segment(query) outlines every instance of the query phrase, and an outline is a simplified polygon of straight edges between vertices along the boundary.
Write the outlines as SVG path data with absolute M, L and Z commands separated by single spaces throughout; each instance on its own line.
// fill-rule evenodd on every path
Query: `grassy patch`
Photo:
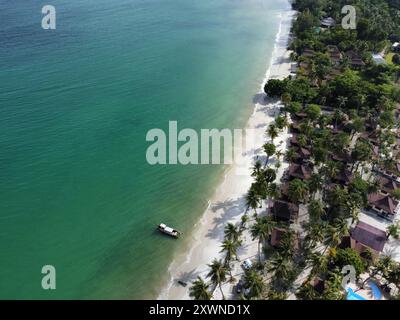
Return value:
M 389 53 L 385 56 L 385 60 L 386 60 L 388 64 L 393 64 L 392 59 L 395 54 L 396 53 L 391 52 Z

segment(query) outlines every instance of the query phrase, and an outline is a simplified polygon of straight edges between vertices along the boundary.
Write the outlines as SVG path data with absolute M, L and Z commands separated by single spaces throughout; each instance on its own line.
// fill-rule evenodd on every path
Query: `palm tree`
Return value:
M 325 175 L 327 180 L 331 180 L 335 178 L 338 174 L 339 172 L 339 168 L 337 163 L 333 161 L 328 161 L 323 169 Z
M 275 153 L 276 149 L 275 145 L 272 143 L 267 143 L 263 145 L 264 152 L 266 153 L 267 157 L 265 162 L 264 167 L 266 167 L 269 161 L 269 158 Z
M 260 175 L 262 171 L 262 162 L 259 160 L 257 160 L 254 165 L 252 169 L 252 177 L 256 177 Z
M 293 162 L 297 159 L 297 155 L 294 149 L 292 148 L 290 148 L 286 151 L 285 156 L 285 157 L 288 162 Z
M 253 240 L 258 239 L 258 250 L 259 260 L 261 263 L 261 244 L 265 242 L 268 238 L 272 231 L 275 225 L 275 222 L 270 218 L 272 217 L 264 217 L 262 218 L 256 218 L 256 222 L 251 226 L 250 232 L 253 238 Z
M 318 223 L 312 223 L 308 226 L 307 231 L 308 231 L 305 241 L 306 239 L 307 244 L 312 248 L 318 243 L 320 243 L 324 241 L 325 237 L 325 229 L 324 224 Z
M 276 278 L 279 279 L 287 279 L 290 275 L 292 270 L 292 266 L 291 261 L 279 253 L 277 252 L 271 259 L 269 263 L 269 266 L 268 271 L 274 273 Z
M 212 295 L 209 291 L 209 284 L 208 284 L 199 276 L 193 283 L 193 284 L 189 289 L 189 296 L 194 298 L 196 300 L 210 300 L 212 296 Z
M 325 252 L 326 251 L 328 247 L 336 248 L 341 242 L 343 237 L 344 236 L 348 234 L 348 229 L 347 222 L 344 218 L 343 220 L 337 220 L 337 222 L 333 225 L 329 225 L 327 229 L 327 240 L 326 242 L 327 246 L 324 251 Z
M 318 173 L 312 173 L 311 177 L 308 184 L 310 193 L 314 198 L 315 196 L 315 195 L 318 191 L 322 189 L 323 184 L 323 180 L 320 174 Z
M 226 240 L 237 241 L 239 241 L 240 235 L 241 237 L 241 232 L 239 228 L 235 225 L 232 223 L 228 223 L 225 227 L 224 231 L 224 235 Z
M 247 221 L 248 223 L 249 217 L 247 214 L 245 214 L 241 216 L 240 232 L 241 232 L 245 229 L 246 225 Z
M 209 273 L 208 272 L 207 277 L 210 277 L 211 281 L 215 286 L 219 286 L 219 287 L 223 300 L 225 300 L 225 297 L 222 288 L 222 283 L 226 281 L 227 270 L 225 266 L 222 262 L 221 260 L 214 259 L 211 264 L 208 265 L 211 269 Z
M 388 239 L 391 235 L 394 239 L 399 239 L 400 237 L 400 233 L 399 226 L 396 222 L 395 224 L 392 224 L 387 227 L 387 237 Z
M 311 221 L 319 221 L 321 217 L 325 215 L 325 211 L 324 206 L 322 202 L 317 200 L 313 200 L 309 203 L 308 207 L 308 211 Z
M 283 235 L 281 240 L 280 240 L 278 252 L 284 257 L 288 258 L 293 257 L 295 241 L 294 235 L 293 231 L 288 229 Z
M 247 194 L 246 197 L 246 207 L 247 205 L 246 213 L 248 210 L 248 208 L 252 208 L 257 214 L 256 210 L 260 203 L 260 199 L 258 194 L 251 188 Z
M 289 199 L 293 202 L 297 203 L 300 202 L 305 202 L 307 198 L 308 194 L 308 186 L 306 182 L 297 178 L 289 182 L 288 195 Z
M 275 181 L 275 180 L 277 176 L 276 171 L 273 169 L 269 168 L 264 171 L 264 177 L 265 181 L 269 184 Z
M 311 284 L 307 282 L 308 283 L 303 284 L 296 293 L 296 297 L 302 300 L 313 300 L 317 298 L 318 296 L 317 292 Z
M 274 140 L 278 136 L 279 132 L 275 124 L 270 124 L 267 130 L 267 134 L 271 139 L 272 144 Z
M 225 260 L 225 267 L 229 268 L 229 264 L 233 257 L 237 257 L 237 250 L 239 246 L 239 242 L 234 241 L 230 240 L 224 240 L 221 246 L 222 248 L 223 249 L 219 252 L 224 252 L 226 253 Z M 231 270 L 229 270 L 231 275 L 232 278 Z
M 279 150 L 275 152 L 276 159 L 279 161 L 281 158 L 283 154 L 281 150 Z
M 322 273 L 322 274 L 326 272 L 328 268 L 328 265 L 329 259 L 327 255 L 319 253 L 320 252 L 313 252 L 310 257 L 310 264 L 312 267 L 311 274 L 317 275 Z
M 269 183 L 267 189 L 267 197 L 269 197 L 271 199 L 275 199 L 279 197 L 279 189 L 277 184 L 275 183 Z
M 246 272 L 244 279 L 246 288 L 249 289 L 251 298 L 252 297 L 259 297 L 262 293 L 265 287 L 265 285 L 262 276 L 258 274 L 255 270 L 250 270 Z
M 276 127 L 280 130 L 282 130 L 288 126 L 288 121 L 286 116 L 280 116 L 275 119 L 275 123 Z

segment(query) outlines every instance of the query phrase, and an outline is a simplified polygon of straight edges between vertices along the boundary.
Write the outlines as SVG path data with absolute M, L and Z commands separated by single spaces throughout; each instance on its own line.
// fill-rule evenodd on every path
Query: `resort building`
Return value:
M 276 200 L 272 209 L 272 212 L 276 220 L 279 221 L 287 222 L 292 223 L 296 222 L 298 217 L 299 211 L 299 207 L 295 204 L 285 201 L 280 200 Z
M 354 179 L 354 175 L 350 171 L 346 169 L 342 169 L 334 178 L 333 180 L 338 183 L 345 185 L 347 185 Z
M 400 44 L 399 42 L 395 42 L 394 44 L 393 42 L 392 49 L 395 53 L 396 52 L 400 52 Z
M 365 66 L 365 64 L 364 62 L 359 55 L 359 54 L 353 51 L 349 51 L 345 53 L 346 58 L 347 58 L 350 65 L 355 69 L 359 69 L 364 66 Z
M 315 56 L 315 51 L 311 49 L 304 49 L 303 54 L 302 52 L 302 57 L 310 58 L 314 58 Z
M 400 183 L 393 179 L 389 177 L 384 176 L 380 176 L 378 179 L 381 189 L 381 193 L 382 192 L 386 194 L 390 194 L 397 189 L 400 188 Z
M 364 222 L 359 222 L 356 227 L 352 229 L 350 234 L 351 236 L 351 248 L 355 250 L 361 254 L 367 250 L 370 250 L 372 254 L 376 257 L 382 252 L 384 247 L 387 240 L 386 232 L 370 225 Z
M 306 165 L 300 164 L 296 164 L 292 163 L 289 168 L 289 179 L 293 179 L 297 178 L 303 180 L 307 180 L 311 178 L 312 171 L 310 167 Z
M 380 216 L 387 219 L 392 220 L 393 220 L 398 210 L 398 201 L 395 200 L 390 196 L 386 194 L 380 193 L 376 193 L 368 195 L 368 208 L 376 213 Z
M 340 51 L 337 46 L 333 45 L 328 45 L 327 47 L 327 51 L 331 60 L 333 64 L 337 66 L 340 65 L 341 61 L 342 61 L 343 57 L 342 53 Z

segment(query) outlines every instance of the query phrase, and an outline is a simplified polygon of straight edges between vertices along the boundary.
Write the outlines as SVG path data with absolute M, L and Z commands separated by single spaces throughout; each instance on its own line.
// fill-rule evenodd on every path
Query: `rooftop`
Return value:
M 290 168 L 289 169 L 289 176 L 296 178 L 303 179 L 309 179 L 311 176 L 312 171 L 311 170 L 308 166 L 295 164 L 291 164 Z
M 384 246 L 387 239 L 385 231 L 381 230 L 363 222 L 359 222 L 356 226 L 351 232 L 351 237 L 358 242 L 378 252 L 382 252 Z
M 398 202 L 388 195 L 379 193 L 376 193 L 368 195 L 368 200 L 369 204 L 379 210 L 381 210 L 388 214 L 393 215 L 397 214 L 396 213 L 396 209 L 398 205 Z
M 297 218 L 299 211 L 299 207 L 296 205 L 286 201 L 278 200 L 274 202 L 273 211 L 274 216 L 280 220 L 289 221 L 297 219 Z

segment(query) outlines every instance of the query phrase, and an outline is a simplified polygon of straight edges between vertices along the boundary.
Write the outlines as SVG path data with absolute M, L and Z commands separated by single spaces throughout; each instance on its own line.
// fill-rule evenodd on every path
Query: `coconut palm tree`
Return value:
M 277 184 L 275 183 L 269 183 L 267 189 L 267 197 L 269 197 L 271 199 L 275 199 L 279 197 L 279 189 Z
M 264 171 L 264 178 L 267 184 L 268 182 L 268 184 L 274 182 L 277 176 L 276 171 L 273 169 L 269 168 Z
M 308 183 L 310 194 L 314 199 L 317 192 L 322 189 L 323 184 L 323 180 L 321 175 L 318 173 L 312 173 L 311 177 Z
M 259 260 L 261 263 L 261 244 L 262 244 L 267 240 L 273 229 L 275 225 L 275 223 L 272 219 L 271 217 L 265 217 L 261 218 L 256 218 L 256 222 L 251 226 L 250 230 L 253 240 L 258 239 L 258 250 Z
M 308 207 L 308 211 L 311 221 L 315 221 L 313 222 L 319 221 L 321 217 L 325 215 L 326 211 L 325 213 L 324 204 L 320 201 L 316 200 L 312 200 L 309 204 Z
M 283 154 L 284 153 L 280 150 L 278 150 L 275 152 L 275 156 L 278 162 L 280 160 Z
M 224 235 L 226 240 L 230 240 L 235 242 L 239 241 L 241 234 L 242 233 L 238 227 L 232 223 L 228 223 L 225 227 L 224 231 Z
M 329 181 L 333 179 L 337 176 L 339 172 L 339 167 L 337 162 L 329 160 L 323 168 L 323 171 L 326 179 Z
M 289 258 L 293 257 L 295 247 L 295 235 L 292 230 L 288 229 L 283 235 L 280 241 L 278 250 L 280 254 L 284 257 Z
M 270 124 L 267 130 L 267 134 L 271 139 L 272 144 L 274 140 L 274 139 L 278 137 L 279 132 L 275 124 Z
M 312 266 L 311 274 L 316 275 L 320 274 L 324 274 L 328 269 L 328 266 L 329 258 L 327 255 L 319 253 L 320 252 L 313 252 L 310 256 L 309 261 L 311 268 Z
M 244 278 L 245 284 L 245 288 L 249 289 L 250 294 L 248 294 L 252 297 L 259 297 L 262 293 L 264 291 L 265 285 L 262 276 L 259 274 L 254 270 L 251 270 L 247 271 Z
M 288 162 L 293 162 L 297 159 L 297 155 L 294 149 L 292 148 L 290 148 L 286 151 L 285 156 L 285 157 Z
M 259 194 L 258 194 L 251 188 L 248 192 L 246 196 L 246 208 L 247 206 L 246 213 L 248 210 L 248 208 L 252 208 L 254 210 L 255 214 L 257 213 L 256 210 L 260 204 L 260 199 Z
M 371 158 L 372 152 L 372 147 L 370 143 L 368 141 L 364 140 L 358 140 L 351 154 L 351 156 L 354 161 L 353 166 L 351 170 L 353 171 L 355 167 L 355 173 L 356 172 L 358 172 L 358 169 L 361 162 L 367 161 Z M 355 163 L 357 165 L 355 166 L 354 165 Z
M 270 272 L 274 273 L 275 277 L 280 280 L 289 278 L 293 269 L 291 261 L 282 255 L 278 252 L 274 254 L 274 256 L 270 259 L 269 263 L 268 272 Z
M 286 116 L 280 116 L 275 119 L 275 124 L 278 129 L 281 130 L 285 129 L 288 125 L 288 120 Z
M 196 300 L 210 300 L 212 296 L 212 295 L 209 291 L 209 284 L 208 284 L 200 277 L 199 277 L 194 281 L 192 285 L 189 289 L 189 296 L 194 298 Z
M 219 287 L 223 300 L 225 300 L 225 297 L 222 288 L 222 283 L 226 281 L 227 271 L 227 269 L 224 264 L 221 260 L 214 259 L 211 264 L 208 265 L 211 269 L 209 273 L 208 272 L 207 277 L 210 277 L 211 281 L 214 285 Z
M 275 154 L 276 148 L 274 144 L 272 143 L 267 143 L 263 145 L 263 149 L 267 156 L 264 166 L 265 167 L 266 167 L 269 161 L 269 158 Z
M 288 195 L 289 199 L 293 202 L 297 203 L 300 202 L 305 202 L 307 198 L 308 194 L 308 186 L 306 182 L 297 178 L 289 182 Z
M 308 225 L 307 230 L 308 232 L 305 239 L 306 242 L 309 247 L 313 248 L 315 247 L 317 243 L 322 243 L 325 239 L 325 228 L 324 224 L 320 223 L 312 223 Z
M 252 169 L 252 177 L 256 177 L 260 175 L 262 171 L 263 166 L 261 161 L 259 160 L 257 160 L 254 165 Z
M 249 218 L 250 217 L 246 214 L 242 215 L 241 217 L 240 232 L 242 232 L 246 227 L 246 223 L 248 222 Z
M 346 220 L 342 219 L 344 220 L 340 220 L 333 225 L 329 225 L 326 231 L 327 231 L 327 235 L 326 242 L 327 246 L 324 251 L 325 252 L 326 251 L 328 247 L 335 248 L 341 243 L 343 236 L 347 235 L 348 233 L 348 229 Z
M 240 244 L 238 242 L 230 240 L 224 240 L 221 246 L 222 248 L 223 249 L 219 252 L 223 252 L 226 254 L 225 259 L 225 266 L 228 270 L 229 268 L 229 264 L 232 259 L 232 258 L 237 257 L 237 250 Z M 231 270 L 229 270 L 231 276 L 232 278 Z
M 313 300 L 317 298 L 318 296 L 318 294 L 312 285 L 308 282 L 307 282 L 300 287 L 296 293 L 296 297 L 302 300 Z
M 395 223 L 390 225 L 387 228 L 387 238 L 392 237 L 395 239 L 399 239 L 400 237 L 400 231 L 399 224 Z

